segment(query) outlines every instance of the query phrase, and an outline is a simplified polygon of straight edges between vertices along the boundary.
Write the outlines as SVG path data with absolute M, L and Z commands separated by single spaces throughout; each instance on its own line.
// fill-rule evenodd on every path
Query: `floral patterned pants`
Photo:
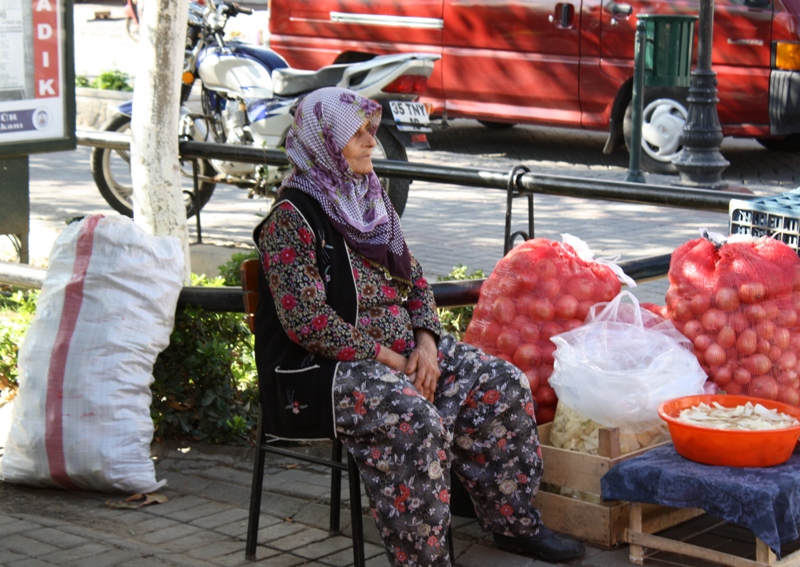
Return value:
M 440 377 L 432 404 L 422 397 L 404 376 L 375 361 L 341 363 L 334 382 L 335 417 L 338 435 L 355 459 L 390 561 L 397 566 L 451 566 L 446 538 L 450 522 L 450 469 L 451 465 L 474 500 L 480 524 L 487 531 L 521 537 L 536 535 L 541 527 L 540 514 L 532 505 L 542 474 L 542 462 L 531 394 L 526 377 L 514 366 L 446 335 L 439 343 Z

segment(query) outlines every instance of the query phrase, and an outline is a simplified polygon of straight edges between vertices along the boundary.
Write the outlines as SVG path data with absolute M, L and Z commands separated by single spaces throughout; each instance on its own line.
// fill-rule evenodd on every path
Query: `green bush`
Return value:
M 126 73 L 118 70 L 102 71 L 88 86 L 92 88 L 105 90 L 124 91 L 129 92 L 133 90 L 129 83 L 131 77 Z
M 77 75 L 75 78 L 75 83 L 76 87 L 88 88 L 92 87 L 87 77 L 82 75 Z
M 438 309 L 438 313 L 445 332 L 450 334 L 461 341 L 473 316 L 474 306 L 466 306 L 454 308 L 444 308 Z M 480 270 L 473 271 L 472 273 L 467 274 L 467 267 L 459 264 L 451 272 L 448 276 L 439 276 L 436 281 L 456 281 L 485 278 L 485 274 Z
M 257 420 L 257 377 L 253 352 L 253 338 L 240 313 L 210 313 L 198 308 L 187 308 L 176 313 L 175 327 L 170 339 L 170 345 L 159 355 L 154 367 L 153 400 L 151 411 L 155 426 L 155 439 L 190 439 L 216 443 L 246 443 L 254 440 Z M 193 276 L 192 285 L 222 286 L 224 282 L 223 278 L 208 279 Z
M 3 285 L 0 289 L 0 398 L 13 396 L 18 386 L 18 358 L 19 348 L 35 313 L 37 299 L 39 294 L 38 290 L 22 290 Z
M 234 253 L 228 262 L 219 267 L 220 276 L 224 281 L 226 286 L 241 286 L 240 267 L 245 260 L 253 258 L 258 258 L 258 253 L 255 249 L 248 252 Z

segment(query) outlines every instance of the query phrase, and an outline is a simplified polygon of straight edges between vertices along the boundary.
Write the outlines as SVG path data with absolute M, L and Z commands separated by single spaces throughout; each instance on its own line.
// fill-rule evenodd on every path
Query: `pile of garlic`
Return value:
M 750 402 L 734 407 L 725 407 L 714 401 L 710 406 L 704 403 L 682 410 L 678 416 L 678 420 L 685 423 L 701 427 L 726 430 L 746 430 L 750 431 L 780 429 L 800 425 L 800 421 L 791 416 L 773 409 L 769 409 L 758 403 L 754 405 Z

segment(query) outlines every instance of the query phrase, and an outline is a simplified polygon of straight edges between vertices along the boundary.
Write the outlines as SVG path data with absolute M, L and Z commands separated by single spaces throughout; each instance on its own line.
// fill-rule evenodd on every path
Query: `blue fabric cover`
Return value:
M 681 508 L 699 508 L 731 523 L 746 527 L 768 545 L 780 558 L 780 545 L 798 539 L 797 523 L 800 519 L 800 454 L 796 450 L 785 464 L 766 468 L 742 468 L 705 465 L 684 459 L 675 450 L 672 443 L 652 449 L 643 455 L 619 463 L 601 478 L 602 500 L 621 500 L 664 505 Z

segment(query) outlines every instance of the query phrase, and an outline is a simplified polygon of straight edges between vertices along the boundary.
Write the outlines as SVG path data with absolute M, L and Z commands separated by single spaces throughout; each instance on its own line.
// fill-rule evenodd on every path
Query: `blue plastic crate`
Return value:
M 772 197 L 755 199 L 747 201 L 735 199 L 731 200 L 729 205 L 730 223 L 730 235 L 743 234 L 757 237 L 768 236 L 783 242 L 800 254 L 800 188 Z

